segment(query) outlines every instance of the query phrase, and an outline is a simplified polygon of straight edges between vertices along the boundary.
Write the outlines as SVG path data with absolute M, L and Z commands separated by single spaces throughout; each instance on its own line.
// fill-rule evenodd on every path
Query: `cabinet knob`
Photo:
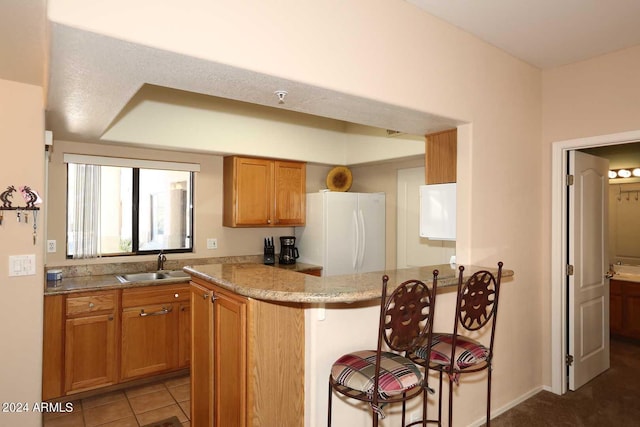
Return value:
M 209 298 L 209 294 L 208 293 L 204 293 L 203 295 L 203 299 L 205 299 L 205 300 Z
M 269 218 L 267 221 L 268 224 L 271 224 L 271 220 Z
M 89 303 L 89 308 L 93 308 L 95 304 L 92 302 Z
M 174 298 L 179 298 L 179 294 L 177 293 L 175 293 L 174 296 Z
M 218 298 L 215 294 L 214 292 L 211 297 L 211 302 L 214 303 Z

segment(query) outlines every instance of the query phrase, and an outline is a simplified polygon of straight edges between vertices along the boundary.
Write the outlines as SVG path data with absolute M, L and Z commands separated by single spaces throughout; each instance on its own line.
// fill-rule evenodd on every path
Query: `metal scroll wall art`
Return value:
M 15 211 L 16 217 L 18 223 L 29 224 L 31 219 L 33 230 L 33 244 L 35 245 L 37 241 L 37 220 L 39 209 L 41 209 L 35 205 L 42 203 L 42 200 L 36 191 L 32 190 L 29 186 L 22 186 L 17 190 L 13 185 L 9 185 L 0 195 L 0 226 L 2 226 L 4 222 L 4 211 Z M 13 206 L 12 202 L 14 193 L 19 191 L 22 195 L 26 205 L 22 206 Z

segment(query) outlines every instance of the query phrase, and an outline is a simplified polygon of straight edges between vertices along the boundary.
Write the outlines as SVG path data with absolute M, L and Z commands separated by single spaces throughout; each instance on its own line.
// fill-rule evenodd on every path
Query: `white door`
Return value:
M 596 376 L 609 368 L 609 280 L 606 275 L 608 270 L 608 160 L 576 151 L 569 151 L 569 173 L 574 176 L 574 183 L 569 188 L 569 264 L 573 266 L 573 275 L 568 275 L 569 321 L 569 353 L 574 359 L 568 370 L 569 390 L 576 390 Z

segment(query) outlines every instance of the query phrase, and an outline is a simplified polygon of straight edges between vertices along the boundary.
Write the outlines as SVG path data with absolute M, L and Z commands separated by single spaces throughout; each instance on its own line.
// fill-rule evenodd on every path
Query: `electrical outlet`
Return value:
M 207 249 L 217 249 L 218 245 L 217 244 L 217 239 L 215 238 L 208 238 L 207 241 Z
M 56 240 L 47 240 L 47 252 L 51 253 L 55 253 L 56 251 Z

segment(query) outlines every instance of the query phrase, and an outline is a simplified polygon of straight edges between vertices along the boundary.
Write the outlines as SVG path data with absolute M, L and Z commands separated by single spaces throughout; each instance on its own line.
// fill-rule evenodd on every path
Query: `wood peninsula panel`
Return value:
M 425 158 L 425 184 L 437 184 L 452 183 L 456 182 L 457 166 L 457 129 L 454 129 L 427 135 L 426 135 Z
M 304 340 L 305 334 L 303 309 L 299 305 L 276 304 L 263 301 L 251 300 L 249 326 L 249 360 L 255 361 L 251 369 L 252 375 L 249 382 L 249 408 L 252 415 L 249 426 L 281 425 L 295 427 L 302 427 L 304 423 L 304 369 L 305 351 Z M 273 393 L 273 384 L 278 384 L 278 393 Z

